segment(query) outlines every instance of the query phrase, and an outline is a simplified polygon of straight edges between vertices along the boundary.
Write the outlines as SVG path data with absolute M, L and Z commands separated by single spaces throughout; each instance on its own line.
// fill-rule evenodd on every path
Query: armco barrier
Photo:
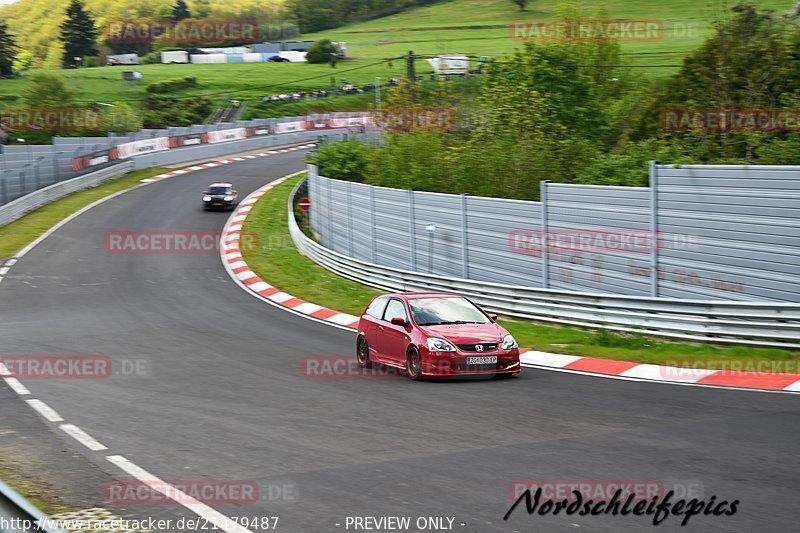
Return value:
M 38 531 L 44 533 L 64 533 L 63 529 L 57 527 L 38 509 L 6 484 L 0 481 L 0 533 L 18 533 L 32 531 Z M 6 524 L 5 528 L 2 523 Z
M 303 143 L 323 137 L 332 140 L 340 140 L 349 133 L 335 130 L 309 131 L 287 134 L 258 136 L 242 140 L 210 145 L 206 144 L 182 149 L 150 153 L 134 157 L 98 171 L 60 182 L 28 194 L 0 207 L 0 228 L 25 214 L 46 204 L 73 192 L 95 186 L 105 181 L 119 177 L 136 169 L 146 168 L 200 160 L 207 160 L 226 155 L 263 148 Z
M 288 208 L 290 235 L 299 251 L 317 263 L 339 275 L 370 286 L 390 291 L 432 290 L 457 292 L 499 314 L 547 322 L 647 334 L 673 338 L 731 343 L 800 348 L 800 304 L 711 301 L 609 295 L 533 288 L 434 275 L 379 265 L 351 258 L 320 245 L 302 232 L 294 219 L 293 202 L 300 186 L 290 196 Z
M 94 186 L 111 179 L 117 178 L 135 169 L 134 164 L 131 160 L 88 174 L 68 180 L 60 182 L 28 194 L 0 207 L 0 228 L 25 214 L 59 198 L 71 193 Z
M 318 114 L 302 117 L 289 117 L 240 121 L 160 129 L 145 129 L 127 134 L 104 137 L 54 137 L 51 145 L 0 146 L 0 206 L 58 182 L 66 180 L 116 164 L 122 160 L 136 158 L 136 168 L 177 163 L 219 156 L 235 152 L 307 141 L 319 134 L 323 135 L 354 132 L 364 132 L 368 129 L 375 129 L 371 114 L 363 112 Z

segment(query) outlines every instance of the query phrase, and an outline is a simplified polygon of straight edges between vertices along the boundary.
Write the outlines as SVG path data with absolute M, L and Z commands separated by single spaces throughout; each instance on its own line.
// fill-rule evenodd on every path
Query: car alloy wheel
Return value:
M 415 347 L 411 347 L 408 352 L 406 364 L 406 372 L 409 378 L 413 380 L 419 380 L 422 376 L 422 360 L 419 351 Z
M 371 366 L 371 362 L 369 359 L 369 349 L 368 344 L 366 340 L 363 336 L 359 336 L 357 342 L 357 358 L 359 366 L 362 367 L 367 368 Z

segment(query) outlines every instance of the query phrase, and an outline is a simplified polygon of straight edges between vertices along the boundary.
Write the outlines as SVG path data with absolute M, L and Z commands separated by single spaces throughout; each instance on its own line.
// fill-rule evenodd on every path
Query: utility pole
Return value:
M 416 102 L 416 97 L 414 89 L 416 81 L 415 69 L 414 64 L 414 60 L 415 56 L 413 51 L 409 51 L 408 55 L 406 57 L 406 74 L 408 82 L 409 91 L 411 98 L 412 102 Z
M 409 82 L 414 83 L 416 79 L 414 64 L 414 60 L 415 56 L 413 51 L 409 51 L 408 55 L 406 57 L 406 74 Z

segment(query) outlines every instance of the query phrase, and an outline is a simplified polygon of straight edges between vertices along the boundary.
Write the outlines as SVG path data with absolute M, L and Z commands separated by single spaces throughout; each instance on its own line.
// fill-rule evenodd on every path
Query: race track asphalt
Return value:
M 119 480 L 127 477 L 104 457 L 120 454 L 164 480 L 258 480 L 262 497 L 258 503 L 211 505 L 228 516 L 280 516 L 278 530 L 291 533 L 346 531 L 346 517 L 364 516 L 455 517 L 453 530 L 474 533 L 509 531 L 671 531 L 780 532 L 797 530 L 796 503 L 800 497 L 797 452 L 800 435 L 800 405 L 797 396 L 621 381 L 527 369 L 516 380 L 412 382 L 403 378 L 322 378 L 305 376 L 300 362 L 306 357 L 353 355 L 354 334 L 305 319 L 263 303 L 237 287 L 224 270 L 218 254 L 108 254 L 103 237 L 109 231 L 221 230 L 229 214 L 202 211 L 198 198 L 205 185 L 218 180 L 232 181 L 242 197 L 269 181 L 302 169 L 304 153 L 292 152 L 178 176 L 125 193 L 94 208 L 62 227 L 19 261 L 0 285 L 0 354 L 9 356 L 77 354 L 110 356 L 118 371 L 125 360 L 145 360 L 146 375 L 84 380 L 22 379 L 31 392 L 110 449 L 96 453 L 80 447 L 90 460 Z M 503 516 L 512 503 L 508 486 L 516 480 L 646 481 L 685 487 L 707 499 L 741 500 L 734 517 L 695 516 L 685 528 L 672 516 L 655 529 L 649 517 L 576 516 L 528 516 L 521 507 L 505 522 Z M 75 487 L 83 491 L 100 491 L 101 487 Z

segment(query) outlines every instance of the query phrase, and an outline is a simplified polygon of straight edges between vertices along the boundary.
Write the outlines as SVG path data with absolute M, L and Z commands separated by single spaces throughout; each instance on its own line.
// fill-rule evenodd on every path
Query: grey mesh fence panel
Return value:
M 800 167 L 687 166 L 654 166 L 656 188 L 547 184 L 545 203 L 407 191 L 332 180 L 311 174 L 312 226 L 325 246 L 343 255 L 384 266 L 453 278 L 582 292 L 692 299 L 800 302 Z M 543 218 L 547 218 L 547 240 L 543 239 Z M 436 225 L 433 235 L 425 231 L 426 224 Z M 542 273 L 546 264 L 547 284 Z
M 647 296 L 650 292 L 649 276 L 634 275 L 643 271 L 634 269 L 633 265 L 643 262 L 645 267 L 649 264 L 652 248 L 658 244 L 651 238 L 649 189 L 628 187 L 609 187 L 552 184 L 548 185 L 548 209 L 550 288 L 583 291 L 600 291 L 618 294 Z
M 516 236 L 536 235 L 541 229 L 541 204 L 537 202 L 527 202 L 490 198 L 466 196 L 466 210 L 468 253 L 468 274 L 470 279 L 485 281 L 497 280 L 504 283 L 532 286 L 541 286 L 541 252 L 516 243 L 529 241 Z
M 666 296 L 744 300 L 800 301 L 800 167 L 781 167 L 687 166 L 679 168 L 665 165 L 657 167 L 658 228 L 663 233 L 689 236 L 687 246 L 662 249 L 659 254 L 660 295 Z

